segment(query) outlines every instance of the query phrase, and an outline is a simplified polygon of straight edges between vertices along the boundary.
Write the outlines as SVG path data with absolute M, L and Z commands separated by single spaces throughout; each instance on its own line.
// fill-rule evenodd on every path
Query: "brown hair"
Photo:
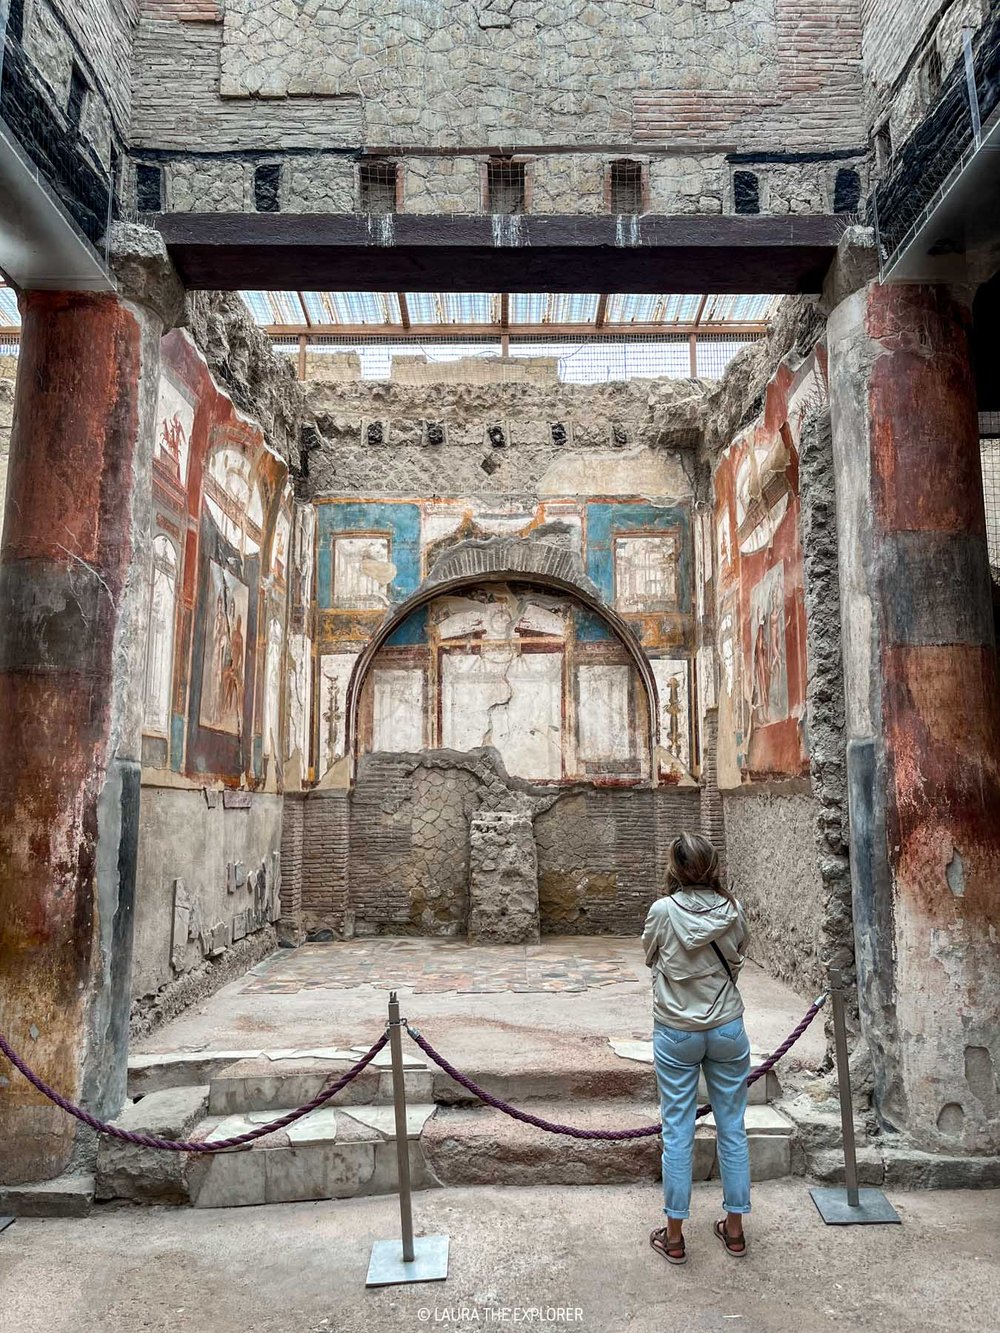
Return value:
M 671 842 L 668 855 L 667 893 L 672 894 L 680 889 L 690 887 L 709 887 L 734 904 L 736 899 L 721 880 L 718 852 L 710 841 L 701 835 L 693 833 L 683 833 Z

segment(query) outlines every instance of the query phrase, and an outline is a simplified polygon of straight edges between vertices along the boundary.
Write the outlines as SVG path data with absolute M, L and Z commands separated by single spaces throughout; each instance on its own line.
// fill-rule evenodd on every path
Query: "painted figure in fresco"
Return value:
M 761 723 L 768 723 L 782 720 L 788 713 L 784 613 L 784 587 L 779 566 L 766 576 L 755 590 L 752 623 L 753 637 L 751 647 L 752 697 L 755 720 Z
M 247 593 L 246 587 L 217 567 L 213 567 L 213 578 L 216 588 L 214 617 L 210 628 L 206 627 L 206 644 L 204 662 L 201 725 L 235 734 L 240 731 L 244 698 L 245 624 Z
M 186 452 L 187 443 L 185 429 L 179 413 L 175 411 L 170 419 L 164 418 L 161 424 L 161 442 L 177 479 L 181 480 L 182 458 Z
M 233 713 L 238 717 L 241 711 L 243 695 L 243 675 L 244 643 L 242 627 L 242 617 L 237 614 L 235 627 L 228 641 L 228 652 L 222 680 L 223 708 L 228 713 Z

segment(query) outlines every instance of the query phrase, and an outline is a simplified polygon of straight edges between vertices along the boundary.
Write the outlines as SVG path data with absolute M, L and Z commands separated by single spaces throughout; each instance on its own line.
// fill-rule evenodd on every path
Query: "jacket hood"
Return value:
M 680 889 L 669 897 L 669 910 L 674 929 L 683 947 L 689 951 L 709 945 L 723 935 L 735 924 L 741 921 L 741 910 L 738 906 L 709 888 Z

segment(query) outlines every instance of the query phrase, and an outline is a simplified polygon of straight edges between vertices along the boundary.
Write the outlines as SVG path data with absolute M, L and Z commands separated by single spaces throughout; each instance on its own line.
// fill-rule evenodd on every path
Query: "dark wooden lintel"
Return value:
M 840 216 L 641 216 L 624 242 L 619 220 L 610 216 L 548 216 L 396 215 L 375 219 L 363 215 L 223 214 L 171 213 L 147 217 L 162 233 L 181 277 L 190 288 L 298 290 L 577 292 L 818 293 L 845 224 Z

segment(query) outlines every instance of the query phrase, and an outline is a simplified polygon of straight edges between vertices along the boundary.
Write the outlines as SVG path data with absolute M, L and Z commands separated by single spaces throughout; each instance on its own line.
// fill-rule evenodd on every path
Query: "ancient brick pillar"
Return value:
M 975 400 L 967 340 L 968 313 L 944 288 L 870 285 L 838 305 L 829 322 L 832 427 L 835 459 L 846 697 L 851 848 L 861 1018 L 873 1056 L 878 1114 L 922 1147 L 942 1152 L 1000 1152 L 1000 949 L 1000 685 L 991 609 Z
M 126 297 L 108 293 L 35 292 L 26 295 L 0 570 L 0 1003 L 0 1028 L 46 1080 L 99 1115 L 117 1114 L 125 1093 L 133 905 L 140 783 L 140 681 L 148 575 L 150 482 L 159 351 L 171 275 L 164 252 L 142 229 L 131 228 L 132 253 L 120 255 Z M 0 1183 L 18 1183 L 54 1177 L 74 1161 L 78 1124 L 44 1101 L 18 1074 L 0 1092 Z

